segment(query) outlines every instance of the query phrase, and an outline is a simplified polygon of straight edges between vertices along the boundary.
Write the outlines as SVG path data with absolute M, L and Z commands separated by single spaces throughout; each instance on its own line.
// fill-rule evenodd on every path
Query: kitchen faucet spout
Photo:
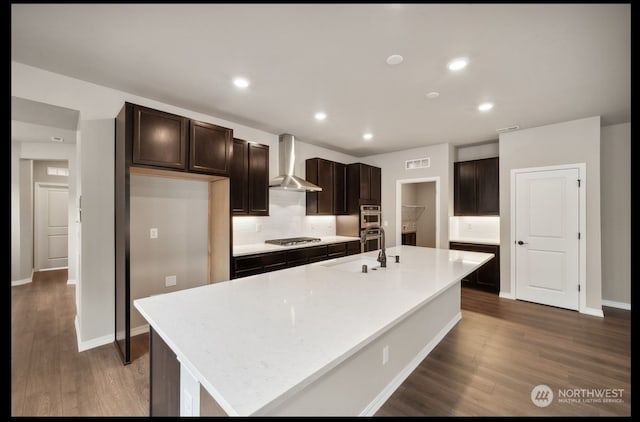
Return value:
M 372 232 L 379 232 L 381 236 L 381 249 L 378 255 L 377 261 L 379 261 L 381 268 L 386 268 L 386 263 L 387 261 L 385 249 L 386 249 L 385 242 L 385 232 L 382 226 L 371 226 L 362 230 L 360 240 L 363 245 L 366 240 L 366 235 Z

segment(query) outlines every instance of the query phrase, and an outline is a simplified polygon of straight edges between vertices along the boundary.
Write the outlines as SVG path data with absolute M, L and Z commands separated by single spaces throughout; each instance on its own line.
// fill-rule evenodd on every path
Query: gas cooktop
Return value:
M 320 242 L 321 240 L 320 238 L 306 237 L 292 237 L 294 238 L 273 239 L 269 240 L 265 240 L 265 243 L 278 245 L 283 246 L 289 246 L 309 243 Z

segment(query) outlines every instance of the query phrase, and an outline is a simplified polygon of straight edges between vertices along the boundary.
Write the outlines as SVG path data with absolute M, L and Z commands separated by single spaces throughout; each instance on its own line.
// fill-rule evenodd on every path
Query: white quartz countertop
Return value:
M 387 248 L 388 266 L 366 273 L 345 271 L 339 267 L 350 266 L 360 268 L 363 258 L 374 264 L 378 251 L 370 252 L 135 300 L 134 305 L 193 375 L 229 415 L 255 415 L 264 414 L 320 377 L 490 259 L 493 254 L 409 246 Z M 394 263 L 394 255 L 400 255 L 400 263 Z
M 477 238 L 450 238 L 449 241 L 452 242 L 469 243 L 476 244 L 499 245 L 500 245 L 500 241 L 499 239 Z
M 243 245 L 233 245 L 233 257 L 259 253 L 281 251 L 281 250 L 294 249 L 337 243 L 348 242 L 348 241 L 361 240 L 357 237 L 341 236 L 322 236 L 320 242 L 316 242 L 289 246 L 282 246 L 264 243 L 265 242 L 259 243 Z

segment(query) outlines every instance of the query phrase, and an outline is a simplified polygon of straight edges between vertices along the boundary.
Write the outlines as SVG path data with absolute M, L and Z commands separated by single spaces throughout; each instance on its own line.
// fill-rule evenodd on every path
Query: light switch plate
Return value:
M 156 228 L 151 228 L 150 231 L 150 237 L 151 239 L 155 239 L 158 238 L 158 229 Z

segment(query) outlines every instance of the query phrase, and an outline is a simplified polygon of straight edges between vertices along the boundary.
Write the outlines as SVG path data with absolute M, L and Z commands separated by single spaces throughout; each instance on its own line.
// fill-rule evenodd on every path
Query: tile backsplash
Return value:
M 464 217 L 450 217 L 450 239 L 455 239 L 459 240 L 468 239 L 473 239 L 482 240 L 480 239 L 499 241 L 500 235 L 500 218 L 497 216 L 486 217 L 474 216 L 466 216 Z
M 308 236 L 315 237 L 332 236 L 336 234 L 336 216 L 306 216 L 306 193 L 272 189 L 269 193 L 270 197 L 269 216 L 260 217 L 256 216 L 237 216 L 232 218 L 233 230 L 233 245 L 239 245 L 262 243 L 268 239 Z

